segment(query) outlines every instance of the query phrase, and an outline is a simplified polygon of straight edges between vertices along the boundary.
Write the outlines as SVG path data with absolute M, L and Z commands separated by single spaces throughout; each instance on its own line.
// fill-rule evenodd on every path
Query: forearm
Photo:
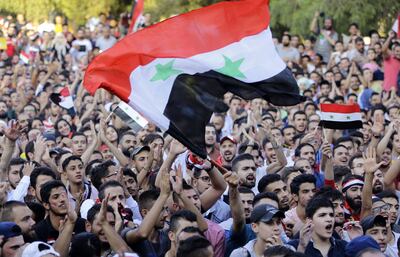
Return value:
M 392 130 L 388 131 L 380 141 L 377 146 L 377 156 L 380 158 L 386 148 L 390 140 L 390 138 L 393 132 L 391 131 Z
M 317 17 L 314 17 L 311 23 L 310 27 L 310 31 L 314 33 L 317 33 Z
M 177 156 L 178 155 L 172 154 L 170 153 L 167 158 L 163 163 L 156 177 L 155 186 L 158 187 L 159 187 L 162 173 L 165 172 L 169 172 L 171 169 L 172 165 L 175 160 Z
M 285 167 L 287 164 L 287 160 L 282 147 L 278 145 L 277 144 L 275 141 L 273 145 L 274 149 L 274 150 L 276 154 L 277 159 L 281 166 L 281 168 Z
M 104 233 L 111 248 L 114 252 L 130 252 L 131 250 L 124 240 L 121 237 L 114 228 L 109 225 L 106 221 L 102 227 Z
M 240 198 L 240 195 L 237 188 L 229 188 L 229 201 L 231 208 L 231 212 L 233 220 L 232 230 L 236 232 L 240 232 L 243 228 L 245 224 L 245 215 L 243 205 Z
M 326 158 L 326 160 L 324 172 L 325 180 L 334 180 L 333 164 L 332 159 L 328 158 Z
M 98 141 L 97 137 L 96 135 L 94 140 L 93 138 L 93 141 L 82 155 L 81 158 L 84 165 L 86 165 L 89 161 L 89 160 L 95 149 Z
M 369 173 L 367 173 L 365 174 L 364 185 L 362 191 L 362 203 L 361 214 L 361 218 L 368 216 L 371 212 L 372 206 L 372 188 L 373 178 L 373 174 Z
M 120 164 L 120 166 L 125 167 L 130 164 L 130 160 L 113 144 L 108 140 L 103 140 L 104 143 L 108 146 L 110 150 L 113 154 Z
M 208 172 L 211 182 L 213 188 L 218 191 L 222 191 L 222 194 L 226 189 L 227 185 L 222 175 L 217 168 L 213 167 L 210 172 Z
M 10 139 L 6 138 L 5 137 L 5 141 L 4 150 L 0 160 L 0 167 L 1 177 L 1 181 L 5 181 L 6 179 L 6 171 L 12 157 L 14 151 L 15 145 L 15 141 L 11 141 Z
M 67 222 L 65 225 L 64 229 L 61 231 L 58 237 L 53 246 L 53 247 L 60 255 L 60 257 L 68 257 L 69 255 L 69 249 L 72 236 L 74 229 L 75 224 L 69 223 Z
M 394 186 L 393 184 L 397 176 L 399 175 L 400 171 L 400 160 L 393 160 L 391 165 L 389 169 L 386 173 L 384 177 L 384 185 L 385 189 L 390 188 L 394 188 Z

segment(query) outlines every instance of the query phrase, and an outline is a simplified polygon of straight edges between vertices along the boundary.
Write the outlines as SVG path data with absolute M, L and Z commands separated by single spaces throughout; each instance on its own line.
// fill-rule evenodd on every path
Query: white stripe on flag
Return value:
M 182 73 L 172 75 L 165 81 L 151 81 L 156 72 L 156 64 L 164 65 L 173 60 L 173 69 L 178 70 L 190 75 L 207 72 L 211 70 L 216 70 L 222 68 L 225 64 L 224 55 L 234 61 L 244 58 L 240 66 L 240 70 L 245 76 L 245 78 L 235 78 L 247 83 L 252 83 L 268 79 L 276 75 L 285 69 L 286 65 L 279 56 L 272 40 L 272 34 L 269 28 L 257 34 L 243 38 L 239 41 L 228 45 L 222 48 L 213 51 L 200 54 L 187 58 L 159 58 L 144 66 L 140 66 L 131 72 L 130 76 L 131 90 L 131 94 L 129 98 L 129 103 L 133 108 L 152 120 L 156 120 L 161 123 L 157 124 L 161 129 L 166 130 L 169 128 L 169 121 L 163 114 L 166 106 L 176 77 Z
M 74 104 L 72 96 L 68 96 L 66 97 L 60 96 L 61 100 L 62 101 L 58 104 L 61 106 L 66 109 L 74 108 Z
M 321 120 L 327 121 L 340 122 L 350 122 L 360 120 L 362 120 L 361 113 L 339 113 L 325 112 L 321 112 Z

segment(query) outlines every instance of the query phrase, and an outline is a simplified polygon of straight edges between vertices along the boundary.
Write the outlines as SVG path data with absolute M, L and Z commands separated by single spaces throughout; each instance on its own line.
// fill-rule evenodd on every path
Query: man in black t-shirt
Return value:
M 40 193 L 42 200 L 43 205 L 48 213 L 47 217 L 43 221 L 39 222 L 35 228 L 35 232 L 38 240 L 51 244 L 52 244 L 58 239 L 60 231 L 67 225 L 66 217 L 69 216 L 68 211 L 69 206 L 68 203 L 67 191 L 63 183 L 57 180 L 53 180 L 45 183 L 42 187 Z M 81 232 L 85 232 L 85 220 L 81 218 L 77 218 L 74 222 L 73 233 L 71 234 L 77 234 Z

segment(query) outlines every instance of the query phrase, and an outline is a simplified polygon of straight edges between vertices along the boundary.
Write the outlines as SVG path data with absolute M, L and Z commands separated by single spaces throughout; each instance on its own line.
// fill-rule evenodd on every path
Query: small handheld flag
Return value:
M 50 99 L 53 103 L 58 105 L 63 108 L 68 110 L 68 112 L 71 116 L 75 116 L 76 113 L 72 96 L 70 94 L 68 87 L 64 87 L 60 92 L 61 93 L 53 93 L 50 95 Z
M 325 128 L 336 129 L 355 129 L 362 128 L 362 122 L 360 108 L 357 104 L 350 105 L 332 104 L 321 104 L 321 118 L 320 125 Z
M 138 132 L 148 124 L 148 121 L 130 106 L 124 102 L 120 102 L 113 112 L 120 118 L 136 133 Z

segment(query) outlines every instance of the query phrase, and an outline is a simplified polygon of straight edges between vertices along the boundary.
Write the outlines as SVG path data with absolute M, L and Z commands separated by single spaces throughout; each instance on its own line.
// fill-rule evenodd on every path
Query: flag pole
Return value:
M 226 168 L 223 167 L 219 164 L 210 158 L 208 156 L 207 158 L 212 164 L 213 165 L 220 171 L 222 175 L 223 175 L 229 172 Z

